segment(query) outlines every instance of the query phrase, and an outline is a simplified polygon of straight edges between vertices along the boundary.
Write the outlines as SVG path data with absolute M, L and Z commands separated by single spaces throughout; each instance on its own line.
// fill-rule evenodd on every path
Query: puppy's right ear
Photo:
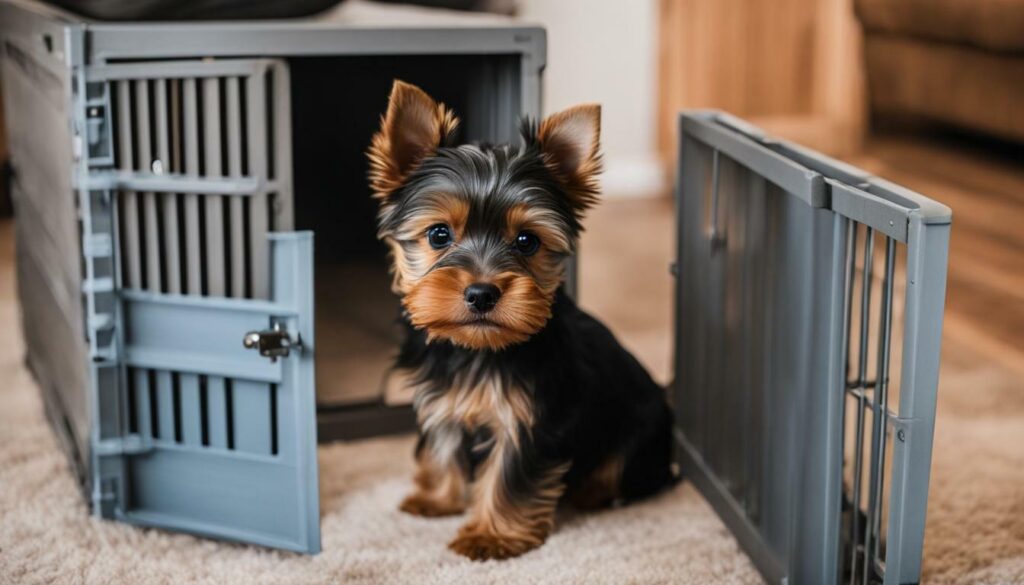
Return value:
M 387 112 L 382 118 L 380 130 L 374 135 L 368 154 L 370 164 L 369 179 L 375 197 L 384 200 L 399 187 L 414 169 L 428 156 L 447 143 L 454 132 L 459 122 L 452 112 L 442 104 L 436 102 L 420 88 L 395 79 L 391 92 Z

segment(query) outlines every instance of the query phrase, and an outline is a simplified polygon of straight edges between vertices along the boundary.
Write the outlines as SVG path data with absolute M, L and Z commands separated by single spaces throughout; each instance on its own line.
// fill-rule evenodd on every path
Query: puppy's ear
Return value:
M 369 179 L 375 198 L 386 199 L 426 157 L 448 142 L 459 122 L 452 112 L 443 105 L 436 102 L 419 87 L 395 79 L 390 95 L 387 113 L 382 117 L 380 130 L 375 134 L 368 152 L 370 163 Z
M 600 140 L 600 127 L 601 109 L 599 104 L 581 104 L 551 115 L 541 122 L 536 137 L 547 164 L 562 183 L 574 206 L 579 213 L 596 203 L 599 191 L 599 183 L 597 178 L 601 171 Z

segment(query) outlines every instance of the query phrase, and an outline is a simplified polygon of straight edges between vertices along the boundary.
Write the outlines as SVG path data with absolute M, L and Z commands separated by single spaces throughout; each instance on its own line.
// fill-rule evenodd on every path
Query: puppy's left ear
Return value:
M 599 104 L 581 104 L 551 115 L 542 121 L 537 132 L 536 139 L 545 157 L 545 161 L 563 186 L 577 212 L 581 212 L 596 203 L 599 192 L 598 176 L 602 169 L 600 151 L 600 130 L 601 108 Z
M 367 154 L 370 161 L 370 183 L 375 197 L 384 200 L 407 179 L 409 175 L 423 160 L 449 141 L 459 123 L 458 118 L 443 104 L 438 103 L 420 88 L 396 79 L 390 94 L 387 112 L 382 117 L 380 130 L 375 134 Z

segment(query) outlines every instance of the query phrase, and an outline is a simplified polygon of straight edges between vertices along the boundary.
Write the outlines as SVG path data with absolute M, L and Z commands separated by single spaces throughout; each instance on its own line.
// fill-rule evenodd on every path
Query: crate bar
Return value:
M 171 78 L 189 78 L 198 80 L 228 76 L 245 76 L 254 74 L 266 67 L 269 61 L 251 60 L 228 60 L 218 60 L 212 63 L 208 60 L 162 61 L 157 68 L 151 63 L 121 63 L 114 65 L 97 65 L 88 67 L 86 75 L 88 81 L 139 80 L 161 80 Z
M 233 178 L 242 178 L 242 139 L 241 116 L 241 97 L 239 87 L 239 78 L 235 76 L 225 78 L 225 94 L 227 157 L 227 176 Z M 244 297 L 246 292 L 245 273 L 244 216 L 244 202 L 241 197 L 233 196 L 229 198 L 229 218 L 230 231 L 228 235 L 231 261 L 231 287 L 230 296 L 238 298 Z
M 156 438 L 160 441 L 166 443 L 174 443 L 176 439 L 175 433 L 176 427 L 176 419 L 174 407 L 174 395 L 176 391 L 176 374 L 166 369 L 162 369 L 150 368 L 151 380 L 155 379 L 156 402 L 150 406 L 155 407 L 157 426 Z
M 228 428 L 227 421 L 229 416 L 227 408 L 226 386 L 225 379 L 220 376 L 210 376 L 200 375 L 199 379 L 201 391 L 206 393 L 207 403 L 208 445 L 214 448 L 227 449 L 229 443 L 228 438 Z
M 268 141 L 265 110 L 267 102 L 266 98 L 265 69 L 259 73 L 246 78 L 246 100 L 248 148 L 248 171 L 251 176 L 264 177 L 268 175 Z M 260 299 L 269 298 L 269 252 L 265 235 L 270 231 L 267 194 L 257 193 L 247 200 L 249 215 L 249 233 L 251 293 L 253 298 Z
M 723 452 L 725 446 L 721 440 L 723 422 L 722 399 L 727 390 L 723 388 L 722 354 L 727 350 L 724 344 L 724 298 L 728 292 L 725 281 L 725 261 L 721 250 L 716 248 L 712 241 L 706 268 L 707 292 L 702 299 L 700 306 L 704 308 L 704 323 L 699 330 L 701 344 L 708 349 L 706 354 L 704 383 L 709 387 L 719 391 L 710 392 L 703 402 L 700 412 L 701 419 L 705 421 L 701 443 L 703 447 L 705 462 L 721 481 L 723 489 L 732 495 L 729 486 L 730 478 L 722 467 L 725 460 Z M 717 186 L 713 178 L 710 197 L 711 205 L 716 206 L 719 202 L 716 194 Z M 709 226 L 701 233 L 708 233 L 715 227 Z M 717 220 L 721 220 L 712 212 L 711 216 Z M 735 177 L 730 174 L 728 181 Z
M 108 190 L 149 191 L 161 193 L 204 194 L 242 196 L 250 196 L 265 193 L 277 187 L 276 183 L 263 181 L 255 177 L 214 177 L 206 178 L 183 174 L 155 174 L 147 172 L 133 173 L 122 171 L 106 171 L 95 173 L 85 182 L 85 186 L 92 190 Z
M 799 499 L 792 504 L 793 520 L 790 525 L 789 540 L 792 544 L 789 571 L 791 583 L 827 583 L 835 581 L 841 570 L 841 531 L 844 407 L 846 399 L 844 391 L 847 343 L 845 326 L 847 290 L 845 285 L 847 276 L 846 257 L 853 252 L 847 248 L 847 219 L 825 209 L 809 209 L 811 233 L 807 241 L 810 252 L 808 283 L 810 344 L 803 356 L 808 380 L 802 396 L 797 396 L 791 405 L 798 416 L 796 424 L 801 426 L 803 439 L 797 439 L 794 481 L 798 482 Z
M 202 416 L 200 396 L 199 376 L 192 374 L 177 373 L 180 408 L 180 422 L 182 443 L 186 446 L 198 448 L 202 447 Z
M 290 303 L 271 302 L 266 300 L 239 300 L 227 298 L 207 298 L 190 295 L 178 296 L 164 295 L 143 291 L 123 291 L 120 295 L 125 301 L 141 303 L 154 306 L 163 306 L 189 308 L 199 310 L 220 311 L 226 313 L 232 313 L 256 315 L 265 313 L 280 316 L 290 317 L 297 315 L 297 309 Z
M 723 327 L 723 344 L 727 356 L 732 356 L 732 360 L 723 360 L 729 365 L 723 369 L 723 382 L 728 391 L 723 397 L 723 413 L 743 413 L 744 405 L 750 402 L 746 394 L 749 388 L 742 382 L 742 374 L 745 367 L 729 367 L 735 364 L 745 364 L 745 341 L 749 337 L 751 324 L 744 309 L 746 292 L 750 287 L 750 277 L 745 260 L 748 246 L 747 233 L 750 222 L 749 207 L 753 194 L 752 173 L 737 166 L 735 181 L 738 187 L 725 200 L 724 234 L 733 240 L 733 245 L 723 249 L 725 293 L 723 299 L 724 321 L 729 322 L 729 315 L 737 315 L 736 327 Z M 721 463 L 733 494 L 739 504 L 746 509 L 748 487 L 746 475 L 742 471 L 747 456 L 745 449 L 749 425 L 743 424 L 741 429 L 730 431 L 727 424 L 722 424 L 720 434 L 724 457 Z M 723 415 L 723 423 L 728 423 L 727 419 Z M 740 414 L 740 421 L 747 420 Z
M 125 270 L 123 285 L 129 288 L 140 287 L 142 282 L 141 249 L 138 221 L 138 202 L 136 193 L 126 189 L 120 195 L 122 203 L 121 216 L 124 231 L 122 235 L 125 244 L 122 248 Z M 130 80 L 117 82 L 118 99 L 117 106 L 119 139 L 119 168 L 124 172 L 131 172 L 134 167 L 132 120 L 131 110 L 132 98 L 132 89 Z
M 842 504 L 847 500 L 843 484 L 845 474 L 847 410 L 849 406 L 847 397 L 849 393 L 853 367 L 851 356 L 853 321 L 853 308 L 855 301 L 855 287 L 857 278 L 856 255 L 859 232 L 857 223 L 848 218 L 844 218 L 846 242 L 844 257 L 844 294 L 843 303 L 844 319 L 842 333 L 842 342 L 843 372 L 839 388 L 835 390 L 839 394 L 842 407 L 841 422 L 838 432 L 839 436 L 841 460 L 838 478 L 840 483 L 837 494 Z M 843 565 L 842 560 L 846 540 L 840 535 L 837 552 L 841 562 L 835 581 L 841 582 Z
M 863 453 L 865 418 L 865 400 L 863 383 L 866 378 L 869 336 L 870 308 L 874 238 L 873 228 L 866 227 L 861 274 L 861 297 L 860 322 L 858 340 L 858 359 L 857 378 L 855 384 L 860 393 L 856 394 L 858 407 L 856 411 L 854 457 L 853 461 L 854 469 L 852 492 L 852 515 L 850 535 L 851 549 L 850 565 L 851 569 L 849 580 L 851 584 L 856 583 L 856 579 L 859 556 L 863 550 L 863 543 L 860 538 L 860 528 L 861 494 L 863 466 Z
M 206 254 L 205 261 L 207 294 L 213 296 L 226 296 L 225 264 L 223 202 L 220 195 L 208 194 L 202 195 L 205 214 L 205 232 Z M 222 177 L 222 141 L 220 91 L 220 78 L 205 78 L 200 81 L 203 93 L 203 140 L 205 164 L 204 169 L 204 177 Z
M 179 227 L 177 193 L 164 193 L 161 195 L 163 221 L 164 249 L 166 286 L 165 291 L 172 294 L 182 293 L 181 280 L 178 231 Z M 156 79 L 155 84 L 155 97 L 156 125 L 155 129 L 157 150 L 156 155 L 161 173 L 174 171 L 171 157 L 172 147 L 170 107 L 172 107 L 168 99 L 168 88 L 170 81 L 166 79 Z
M 268 74 L 272 76 L 272 93 L 271 97 L 274 137 L 273 152 L 267 154 L 274 159 L 274 173 L 269 178 L 273 186 L 268 190 L 273 194 L 272 200 L 273 210 L 272 230 L 277 231 L 290 231 L 294 229 L 294 213 L 292 185 L 292 151 L 290 147 L 292 143 L 291 128 L 291 85 L 289 69 L 269 62 L 267 69 Z
M 131 391 L 135 392 L 136 417 L 138 433 L 145 441 L 154 438 L 152 407 L 150 402 L 151 396 L 148 375 L 146 369 L 127 367 L 127 376 L 131 377 Z
M 846 311 L 845 318 L 844 336 L 846 340 L 845 367 L 844 389 L 852 387 L 852 363 L 850 357 L 850 344 L 852 332 L 852 322 L 854 289 L 856 282 L 856 254 L 859 232 L 857 223 L 847 218 L 847 242 L 845 259 L 846 267 L 846 278 L 845 283 L 846 289 L 844 306 Z
M 202 295 L 202 273 L 200 235 L 199 197 L 197 193 L 185 191 L 183 185 L 180 189 L 184 194 L 183 208 L 185 217 L 186 293 L 192 295 Z M 199 142 L 197 80 L 188 78 L 182 81 L 184 129 L 184 171 L 187 176 L 197 179 L 199 184 L 203 183 L 199 176 Z
M 143 202 L 145 237 L 145 288 L 158 292 L 162 290 L 161 273 L 160 227 L 158 219 L 156 193 L 145 191 L 140 194 Z M 136 116 L 137 160 L 134 170 L 150 169 L 152 161 L 152 130 L 149 81 L 137 79 L 134 83 L 136 94 Z
M 695 178 L 693 193 L 685 200 L 692 212 L 688 215 L 693 233 L 705 234 L 707 228 L 703 223 L 705 214 L 702 209 L 708 199 L 704 192 L 710 165 L 710 153 L 697 141 L 687 141 L 681 150 L 690 155 L 682 162 L 690 177 Z M 700 356 L 691 366 L 678 371 L 678 375 L 684 375 L 688 382 L 687 388 L 706 387 L 710 369 L 706 359 L 708 348 L 704 334 L 706 327 L 705 322 L 711 318 L 705 311 L 681 313 L 679 318 L 685 325 L 685 347 Z M 706 427 L 710 424 L 705 414 L 709 400 L 705 394 L 698 393 L 681 397 L 680 404 L 689 404 L 687 411 L 694 413 L 686 427 L 689 440 L 703 453 L 706 445 Z M 692 262 L 701 266 L 702 272 L 710 270 L 710 249 L 707 239 L 694 237 L 683 251 L 687 254 L 680 257 L 680 263 Z M 693 304 L 707 307 L 706 288 L 695 286 L 685 291 L 687 301 L 683 308 L 689 308 Z
M 765 335 L 768 317 L 768 310 L 763 300 L 766 294 L 767 281 L 765 272 L 767 256 L 764 246 L 771 236 L 767 210 L 767 181 L 756 175 L 750 177 L 750 199 L 747 204 L 747 227 L 745 251 L 746 273 L 749 280 L 745 286 L 744 331 L 743 351 L 745 364 L 740 380 L 746 395 L 742 400 L 744 435 L 744 461 L 738 472 L 746 476 L 744 509 L 755 524 L 763 517 L 763 498 L 759 488 L 763 483 L 763 462 L 760 454 L 763 425 L 762 415 L 766 407 L 763 385 Z
M 232 382 L 233 428 L 234 433 L 233 448 L 239 451 L 263 455 L 271 455 L 271 436 L 272 408 L 269 396 L 271 384 L 238 379 Z
M 946 283 L 951 215 L 948 208 L 936 204 L 912 213 L 909 222 L 900 392 L 898 417 L 894 422 L 896 438 L 893 443 L 893 458 L 888 525 L 886 537 L 885 585 L 912 583 L 919 581 L 930 471 Z
M 876 378 L 877 382 L 872 405 L 873 416 L 871 462 L 869 485 L 869 501 L 865 534 L 863 575 L 866 583 L 868 572 L 874 569 L 880 548 L 880 524 L 884 482 L 886 435 L 888 428 L 889 411 L 887 404 L 887 397 L 892 320 L 892 300 L 896 242 L 891 238 L 886 238 L 885 263 L 879 313 L 879 331 L 876 366 Z

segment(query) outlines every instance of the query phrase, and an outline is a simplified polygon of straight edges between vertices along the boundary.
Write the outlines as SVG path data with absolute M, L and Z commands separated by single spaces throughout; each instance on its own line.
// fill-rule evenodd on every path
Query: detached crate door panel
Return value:
M 718 112 L 691 112 L 680 116 L 680 152 L 677 203 L 679 231 L 674 401 L 678 427 L 678 458 L 685 474 L 708 499 L 769 583 L 911 583 L 919 580 L 937 382 L 950 212 L 947 207 L 842 163 L 765 134 L 742 121 Z
M 119 305 L 120 429 L 118 504 L 114 516 L 126 521 L 305 552 L 317 552 L 320 548 L 313 351 L 313 234 L 291 233 L 290 128 L 287 67 L 276 60 L 204 60 L 98 66 L 89 68 L 87 114 L 90 125 L 90 190 L 109 193 L 114 200 Z

